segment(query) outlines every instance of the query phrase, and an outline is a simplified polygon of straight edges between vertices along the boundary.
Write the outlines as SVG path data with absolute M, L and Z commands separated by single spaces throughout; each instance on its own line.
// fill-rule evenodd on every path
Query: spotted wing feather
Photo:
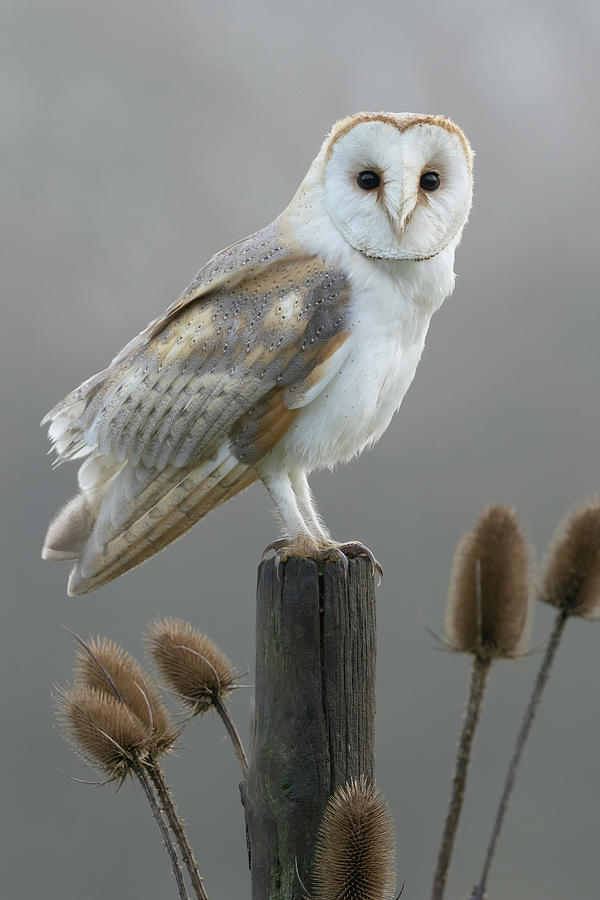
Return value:
M 260 249 L 253 255 L 241 245 L 224 252 L 232 255 L 204 275 L 200 273 L 189 290 L 118 355 L 111 366 L 73 392 L 46 417 L 60 460 L 87 455 L 78 475 L 82 492 L 51 525 L 45 548 L 47 558 L 76 558 L 69 586 L 71 594 L 90 591 L 150 557 L 192 526 L 199 518 L 258 478 L 255 466 L 284 435 L 307 396 L 312 399 L 327 371 L 327 361 L 341 349 L 347 335 L 345 319 L 350 288 L 342 274 L 328 271 L 321 260 L 283 252 L 272 236 L 250 239 Z

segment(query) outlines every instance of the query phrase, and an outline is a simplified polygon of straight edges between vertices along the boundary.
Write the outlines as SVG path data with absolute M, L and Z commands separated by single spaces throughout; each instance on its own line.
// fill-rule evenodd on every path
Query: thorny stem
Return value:
M 530 700 L 524 715 L 507 775 L 503 791 L 496 816 L 479 883 L 472 894 L 471 900 L 484 900 L 486 885 L 500 832 L 514 785 L 521 756 L 556 653 L 569 615 L 568 611 L 561 609 L 556 616 L 544 658 L 538 674 Z
M 145 767 L 140 762 L 136 762 L 131 766 L 140 783 L 145 793 L 152 810 L 153 815 L 160 829 L 165 846 L 170 859 L 178 890 L 180 900 L 190 900 L 185 886 L 181 869 L 173 843 L 168 829 L 165 823 L 160 809 L 158 805 L 151 785 L 148 779 Z
M 161 805 L 167 816 L 169 823 L 178 843 L 182 858 L 187 868 L 192 886 L 198 900 L 209 900 L 203 885 L 193 851 L 187 837 L 182 820 L 179 818 L 168 783 L 160 766 L 156 761 L 146 768 L 156 789 Z
M 213 699 L 213 705 L 220 716 L 225 726 L 233 745 L 234 751 L 240 763 L 242 771 L 243 777 L 246 778 L 248 774 L 248 762 L 241 738 L 234 723 L 227 706 L 218 696 Z
M 456 834 L 463 802 L 472 745 L 479 718 L 488 675 L 492 659 L 476 655 L 474 659 L 466 711 L 456 757 L 451 796 L 439 853 L 432 893 L 432 900 L 442 900 L 444 892 Z

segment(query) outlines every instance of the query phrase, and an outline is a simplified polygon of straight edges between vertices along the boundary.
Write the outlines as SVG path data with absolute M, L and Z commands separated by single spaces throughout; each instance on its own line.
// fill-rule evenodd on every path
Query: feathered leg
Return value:
M 300 548 L 306 545 L 306 549 L 315 549 L 316 541 L 302 515 L 288 473 L 281 471 L 270 473 L 262 472 L 261 477 L 273 502 L 286 534 L 284 541 L 277 542 Z M 310 555 L 301 552 L 299 555 Z M 272 549 L 276 549 L 274 545 Z
M 315 505 L 305 472 L 302 470 L 295 470 L 290 473 L 290 482 L 295 495 L 300 513 L 314 536 L 319 539 L 325 544 L 331 542 L 331 537 L 321 521 Z
M 291 556 L 307 557 L 317 560 L 340 560 L 347 570 L 348 562 L 347 557 L 339 550 L 337 545 L 325 536 L 310 505 L 310 526 L 303 517 L 289 474 L 281 471 L 263 472 L 261 477 L 276 507 L 278 514 L 287 533 L 287 537 L 269 544 L 265 549 L 263 556 L 274 549 L 276 569 L 279 570 L 279 564 Z
M 330 535 L 321 522 L 311 493 L 306 474 L 303 470 L 293 470 L 290 474 L 290 482 L 295 495 L 300 513 L 320 548 L 319 557 L 334 558 L 343 556 L 345 564 L 347 559 L 362 556 L 367 557 L 371 563 L 374 572 L 377 571 L 381 580 L 383 573 L 382 567 L 375 557 L 371 550 L 359 541 L 349 541 L 341 543 L 333 541 Z

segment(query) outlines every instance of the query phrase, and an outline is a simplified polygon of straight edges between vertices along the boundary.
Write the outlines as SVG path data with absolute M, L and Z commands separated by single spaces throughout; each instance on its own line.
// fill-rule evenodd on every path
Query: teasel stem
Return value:
M 467 705 L 456 757 L 451 796 L 439 853 L 432 894 L 432 900 L 441 900 L 444 894 L 452 852 L 464 798 L 472 746 L 480 714 L 488 676 L 493 659 L 477 655 L 474 657 Z
M 181 869 L 179 862 L 168 827 L 165 823 L 147 774 L 145 766 L 138 761 L 132 762 L 132 768 L 142 787 L 150 805 L 154 817 L 160 829 L 164 844 L 169 855 L 179 894 L 180 900 L 190 900 L 185 886 Z
M 484 900 L 486 887 L 490 869 L 516 777 L 519 762 L 547 681 L 563 632 L 566 623 L 569 617 L 569 609 L 560 609 L 555 618 L 553 628 L 528 706 L 525 712 L 512 758 L 509 767 L 488 847 L 480 880 L 472 895 L 471 900 Z
M 205 890 L 198 869 L 198 865 L 185 831 L 184 825 L 178 814 L 169 786 L 165 778 L 163 770 L 156 761 L 147 766 L 147 771 L 156 790 L 161 805 L 167 817 L 170 826 L 177 841 L 182 859 L 186 866 L 194 892 L 198 900 L 209 900 Z
M 235 754 L 239 761 L 241 768 L 243 777 L 247 779 L 248 771 L 248 762 L 244 747 L 241 738 L 227 706 L 217 695 L 213 700 L 213 706 L 221 718 L 231 740 Z

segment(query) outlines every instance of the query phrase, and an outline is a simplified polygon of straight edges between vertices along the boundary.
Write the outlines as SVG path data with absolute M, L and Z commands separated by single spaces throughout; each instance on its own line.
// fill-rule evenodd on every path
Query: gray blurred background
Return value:
M 287 204 L 334 119 L 361 109 L 446 113 L 463 126 L 477 153 L 474 209 L 457 256 L 456 292 L 435 317 L 416 381 L 383 441 L 355 464 L 312 478 L 321 509 L 334 535 L 365 540 L 383 562 L 386 576 L 379 593 L 377 779 L 393 805 L 397 824 L 399 876 L 409 900 L 427 897 L 448 794 L 450 772 L 469 661 L 440 652 L 424 628 L 441 629 L 449 569 L 456 540 L 488 500 L 515 503 L 540 554 L 567 507 L 598 487 L 599 428 L 598 163 L 598 5 L 591 2 L 457 3 L 316 2 L 302 4 L 110 0 L 4 1 L 1 22 L 3 323 L 2 328 L 3 592 L 2 707 L 2 898 L 64 900 L 174 897 L 167 860 L 138 789 L 84 788 L 63 775 L 90 778 L 53 727 L 51 684 L 69 679 L 73 647 L 63 624 L 81 633 L 106 633 L 140 656 L 142 628 L 157 613 L 187 617 L 218 641 L 253 683 L 255 570 L 263 546 L 277 534 L 266 493 L 260 484 L 221 509 L 153 561 L 89 597 L 66 598 L 67 566 L 40 562 L 39 549 L 49 517 L 74 491 L 75 465 L 52 472 L 38 419 L 70 389 L 99 368 L 182 289 L 211 253 L 266 224 Z M 571 623 L 522 768 L 490 886 L 490 900 L 597 898 L 600 807 L 600 625 Z M 209 718 L 186 730 L 183 750 L 167 767 L 195 845 L 211 900 L 250 897 L 236 764 L 217 721 Z M 539 662 L 539 652 L 515 664 L 495 665 L 474 759 L 448 896 L 461 900 L 476 880 L 513 738 Z M 234 715 L 246 735 L 253 690 L 235 696 Z M 551 611 L 538 609 L 533 641 L 539 646 L 549 631 Z

